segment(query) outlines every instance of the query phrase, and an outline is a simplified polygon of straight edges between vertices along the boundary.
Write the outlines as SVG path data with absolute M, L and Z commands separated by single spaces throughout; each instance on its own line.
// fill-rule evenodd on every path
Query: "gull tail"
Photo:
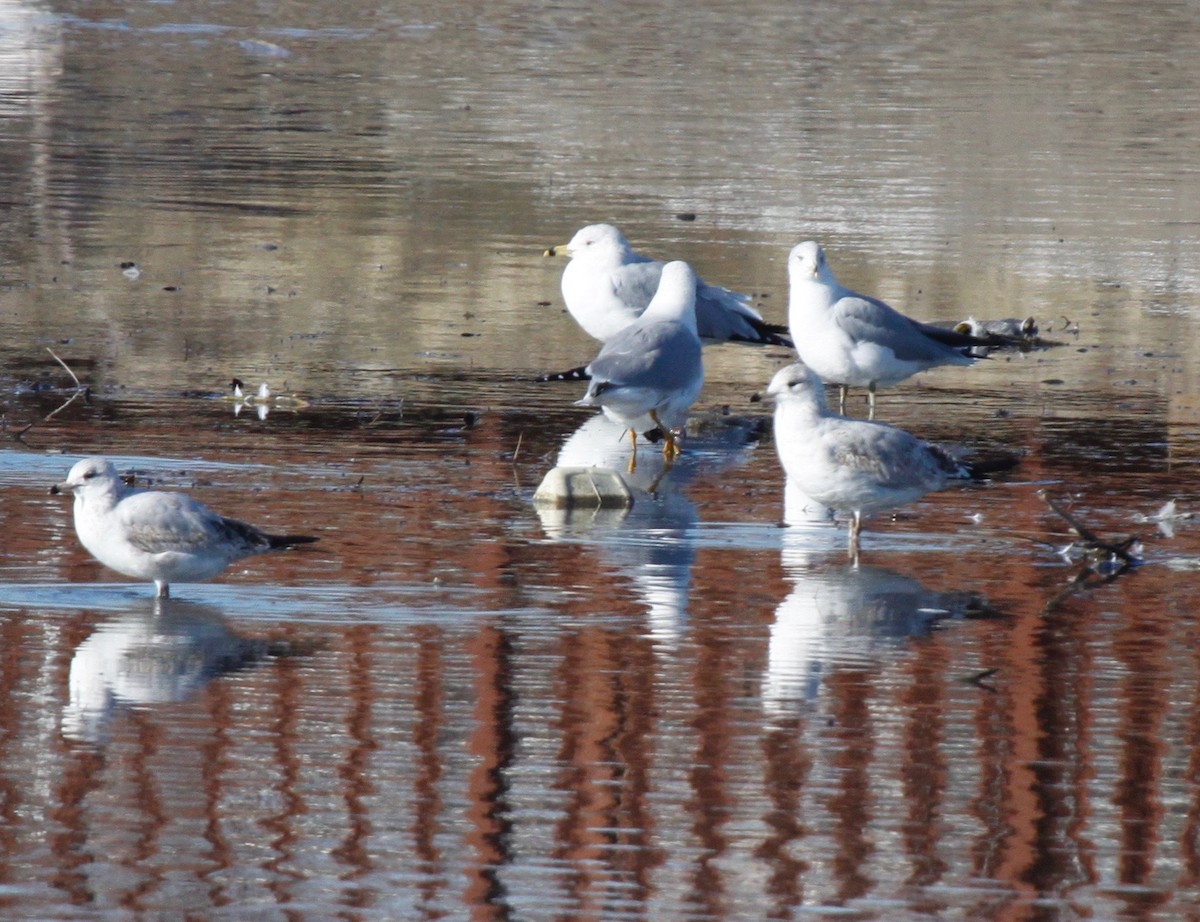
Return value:
M 562 381 L 569 381 L 590 380 L 590 376 L 587 372 L 587 365 L 582 365 L 564 371 L 544 373 L 533 379 L 539 383 Z

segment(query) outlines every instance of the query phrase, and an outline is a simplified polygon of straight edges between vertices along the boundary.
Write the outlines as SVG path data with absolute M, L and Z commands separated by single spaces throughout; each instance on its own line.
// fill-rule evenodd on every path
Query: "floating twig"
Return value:
M 987 691 L 995 692 L 996 688 L 987 681 L 999 672 L 999 667 L 991 667 L 968 676 L 963 679 L 965 683 L 976 686 Z
M 1064 520 L 1079 539 L 1072 544 L 1078 545 L 1083 554 L 1084 567 L 1075 574 L 1064 589 L 1047 604 L 1045 611 L 1049 613 L 1069 597 L 1080 590 L 1093 588 L 1107 584 L 1142 562 L 1135 550 L 1141 542 L 1138 536 L 1133 535 L 1117 540 L 1108 540 L 1100 537 L 1089 527 L 1044 491 L 1039 491 L 1038 495 L 1054 513 Z
M 21 429 L 13 434 L 13 438 L 24 443 L 24 436 L 37 425 L 48 421 L 64 410 L 82 395 L 86 395 L 89 389 L 81 383 L 78 377 L 68 364 L 50 348 L 46 347 L 47 351 L 71 378 L 75 385 L 75 389 L 69 398 L 62 404 L 39 420 L 33 420 Z
M 66 362 L 51 349 L 46 347 L 47 351 L 56 361 L 71 377 L 77 388 L 82 388 L 83 386 L 76 375 Z
M 1110 558 L 1118 558 L 1126 567 L 1135 565 L 1141 561 L 1132 550 L 1139 542 L 1139 538 L 1134 534 L 1118 541 L 1108 541 L 1100 537 L 1076 517 L 1063 508 L 1058 502 L 1044 491 L 1037 493 L 1053 512 L 1063 519 L 1081 540 L 1081 545 L 1087 555 L 1105 554 Z

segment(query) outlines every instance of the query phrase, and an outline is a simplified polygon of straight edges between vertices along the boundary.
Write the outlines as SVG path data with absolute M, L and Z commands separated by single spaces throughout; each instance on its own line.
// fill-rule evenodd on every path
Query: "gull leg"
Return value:
M 675 433 L 660 420 L 656 410 L 651 410 L 649 414 L 651 418 L 663 433 L 664 437 L 663 456 L 668 461 L 673 461 L 680 453 Z
M 847 394 L 848 394 L 848 387 L 845 385 L 839 385 L 839 414 L 845 415 Z
M 628 466 L 628 474 L 634 474 L 636 467 L 637 443 L 637 432 L 632 427 L 629 431 L 632 452 Z
M 858 563 L 860 548 L 861 516 L 860 511 L 856 510 L 852 513 L 849 529 L 849 556 L 856 567 Z
M 875 416 L 876 402 L 876 386 L 875 382 L 870 382 L 868 385 L 868 399 L 869 409 L 868 420 L 874 420 Z
M 156 592 L 155 599 L 164 599 L 169 598 L 169 584 L 165 581 L 159 580 L 155 580 Z

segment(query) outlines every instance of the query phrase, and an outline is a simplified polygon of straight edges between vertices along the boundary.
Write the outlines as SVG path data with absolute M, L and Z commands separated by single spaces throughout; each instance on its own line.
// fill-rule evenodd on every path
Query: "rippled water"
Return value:
M 1200 627 L 1196 615 L 1200 443 L 1195 316 L 1200 310 L 1197 11 L 1188 5 L 919 3 L 596 6 L 163 2 L 127 5 L 0 3 L 0 158 L 7 218 L 0 225 L 0 485 L 0 689 L 0 904 L 5 918 L 452 919 L 1200 919 Z M 615 221 L 643 251 L 691 260 L 706 279 L 750 292 L 769 320 L 785 319 L 785 253 L 798 239 L 820 238 L 840 279 L 928 320 L 1034 315 L 1057 347 L 930 373 L 880 395 L 880 417 L 963 451 L 1020 453 L 1020 467 L 994 483 L 940 494 L 867 523 L 861 566 L 848 566 L 841 528 L 784 526 L 784 486 L 760 396 L 785 351 L 709 348 L 696 437 L 671 470 L 643 455 L 629 512 L 558 514 L 534 509 L 531 493 L 556 462 L 624 464 L 621 436 L 572 404 L 582 387 L 533 384 L 534 373 L 584 362 L 596 349 L 561 308 L 558 262 L 540 253 L 597 220 Z M 75 541 L 68 502 L 45 489 L 88 453 L 273 530 L 319 534 L 318 545 L 237 565 L 216 582 L 176 587 L 169 603 L 97 565 Z M 1038 494 L 1045 489 L 1104 537 L 1141 536 L 1144 564 L 1106 583 L 1059 554 L 1070 533 Z M 265 412 L 227 399 L 232 377 L 295 397 Z

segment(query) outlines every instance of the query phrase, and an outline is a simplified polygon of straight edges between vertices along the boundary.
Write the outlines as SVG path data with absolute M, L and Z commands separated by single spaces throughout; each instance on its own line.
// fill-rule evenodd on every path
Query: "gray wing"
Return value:
M 683 324 L 676 321 L 629 326 L 609 340 L 587 370 L 595 384 L 630 387 L 650 387 L 666 391 L 684 387 L 691 382 L 701 360 L 699 342 Z
M 184 494 L 153 492 L 143 492 L 126 497 L 119 506 L 121 520 L 130 544 L 148 553 L 192 553 L 221 546 L 234 554 L 245 554 L 267 549 L 270 539 L 253 527 L 220 516 Z
M 944 337 L 931 335 L 925 326 L 905 316 L 879 300 L 850 292 L 835 302 L 832 314 L 835 323 L 852 339 L 858 342 L 873 342 L 891 349 L 899 360 L 919 362 L 943 361 L 954 356 L 963 357 L 962 350 L 943 341 Z M 963 345 L 971 345 L 968 337 Z
M 903 430 L 883 424 L 859 420 L 840 421 L 837 438 L 832 442 L 832 452 L 837 463 L 870 473 L 881 486 L 904 490 L 919 484 L 927 489 L 939 489 L 947 480 L 968 478 L 968 472 L 951 456 L 943 450 L 920 439 Z
M 761 316 L 749 303 L 749 296 L 726 288 L 707 284 L 700 280 L 697 287 L 696 316 L 698 333 L 701 338 L 720 342 L 735 341 L 759 344 L 791 346 L 791 340 L 787 337 L 786 328 L 765 323 Z
M 658 289 L 663 263 L 657 260 L 638 256 L 635 260 L 624 264 L 610 274 L 614 292 L 621 301 L 635 310 L 640 314 L 649 304 Z
M 695 309 L 698 335 L 702 339 L 718 342 L 737 341 L 752 343 L 792 346 L 784 328 L 765 323 L 760 315 L 749 303 L 749 296 L 698 280 Z M 619 299 L 640 312 L 646 308 L 657 291 L 663 265 L 662 261 L 638 256 L 636 261 L 624 264 L 611 275 L 614 291 Z

